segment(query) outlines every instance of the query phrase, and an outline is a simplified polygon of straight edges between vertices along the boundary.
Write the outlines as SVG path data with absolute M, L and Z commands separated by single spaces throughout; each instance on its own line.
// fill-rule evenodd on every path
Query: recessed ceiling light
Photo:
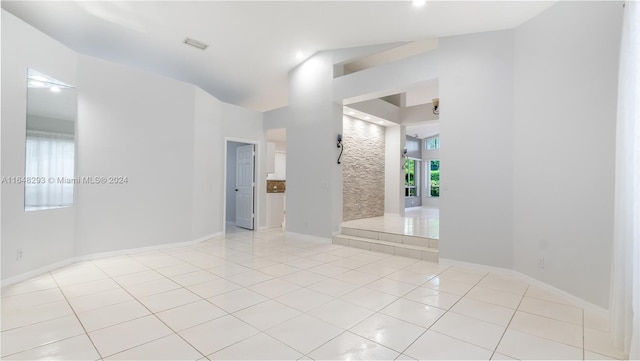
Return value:
M 185 44 L 195 47 L 199 49 L 204 50 L 208 47 L 208 44 L 207 44 L 191 38 L 185 38 L 184 43 Z
M 304 58 L 304 53 L 303 53 L 299 51 L 299 52 L 296 53 L 296 59 L 301 60 Z
M 57 86 L 53 86 L 49 89 L 53 92 L 57 93 L 61 91 L 61 88 Z
M 412 2 L 413 6 L 417 7 L 421 7 L 425 5 L 426 4 L 426 0 L 412 0 Z

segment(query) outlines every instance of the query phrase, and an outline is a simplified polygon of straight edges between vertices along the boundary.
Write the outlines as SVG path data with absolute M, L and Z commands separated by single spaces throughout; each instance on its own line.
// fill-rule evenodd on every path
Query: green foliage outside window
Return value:
M 404 164 L 405 176 L 405 197 L 417 197 L 416 176 L 416 160 L 410 159 L 406 159 Z
M 405 170 L 405 186 L 415 186 L 415 160 L 409 159 L 407 159 L 404 166 Z
M 430 163 L 430 195 L 433 197 L 439 197 L 440 187 L 440 160 L 431 160 Z

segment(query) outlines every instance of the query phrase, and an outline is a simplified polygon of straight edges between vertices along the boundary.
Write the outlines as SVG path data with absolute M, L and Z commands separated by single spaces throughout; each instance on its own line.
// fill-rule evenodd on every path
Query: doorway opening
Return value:
M 233 230 L 237 227 L 247 230 L 254 230 L 256 225 L 256 191 L 255 186 L 256 182 L 255 178 L 256 168 L 256 143 L 239 140 L 232 140 L 226 139 L 226 158 L 225 197 L 225 231 Z
M 286 128 L 279 128 L 277 129 L 270 129 L 266 131 L 267 147 L 267 173 L 266 206 L 266 224 L 267 228 L 277 228 L 286 229 L 286 152 Z
M 361 236 L 358 231 L 380 232 L 401 235 L 437 239 L 439 231 L 439 205 L 425 205 L 425 198 L 439 199 L 439 163 L 433 165 L 433 178 L 438 177 L 433 186 L 426 187 L 431 182 L 432 172 L 425 174 L 426 170 L 431 168 L 430 159 L 425 159 L 424 138 L 439 133 L 439 82 L 436 77 L 404 85 L 397 84 L 387 89 L 374 89 L 371 93 L 356 94 L 343 98 L 343 133 L 339 135 L 345 150 L 344 166 L 342 167 L 343 183 L 343 221 L 340 226 L 344 234 Z M 357 166 L 363 163 L 369 165 L 379 159 L 384 161 L 379 163 L 374 171 L 355 172 Z M 365 132 L 374 126 L 383 126 L 383 136 L 375 137 Z M 350 246 L 352 242 L 362 247 L 361 240 L 343 239 L 337 241 Z M 381 143 L 382 153 L 363 146 Z M 358 157 L 357 161 L 349 164 L 347 150 Z M 359 127 L 351 127 L 351 117 L 363 121 Z M 355 137 L 363 135 L 364 140 L 348 142 L 350 133 Z M 371 189 L 376 189 L 373 195 L 361 196 Z M 370 174 L 382 174 L 381 179 L 374 178 Z M 368 214 L 367 210 L 375 210 L 377 215 Z M 344 69 L 337 67 L 337 73 Z M 432 133 L 434 127 L 438 129 Z

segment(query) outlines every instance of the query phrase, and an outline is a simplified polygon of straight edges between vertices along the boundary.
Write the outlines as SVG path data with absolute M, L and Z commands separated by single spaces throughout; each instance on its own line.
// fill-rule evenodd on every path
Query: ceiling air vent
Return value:
M 208 47 L 208 44 L 206 44 L 197 40 L 189 38 L 185 38 L 184 43 L 185 44 L 195 47 L 199 49 L 204 50 Z

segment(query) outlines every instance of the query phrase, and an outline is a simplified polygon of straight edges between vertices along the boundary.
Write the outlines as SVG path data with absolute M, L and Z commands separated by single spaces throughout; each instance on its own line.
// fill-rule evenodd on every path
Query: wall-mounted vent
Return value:
M 189 38 L 185 38 L 184 43 L 185 44 L 195 47 L 199 49 L 204 50 L 208 47 L 208 44 L 204 43 L 194 39 Z

